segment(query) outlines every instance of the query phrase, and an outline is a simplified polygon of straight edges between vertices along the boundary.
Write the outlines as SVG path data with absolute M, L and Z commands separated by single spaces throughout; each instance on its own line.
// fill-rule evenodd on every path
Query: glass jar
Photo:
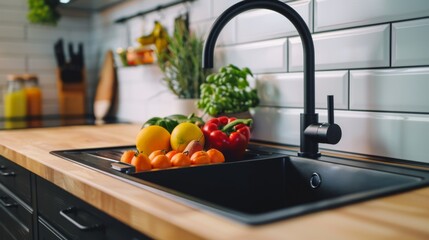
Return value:
M 9 129 L 14 128 L 26 128 L 26 123 L 25 118 L 27 113 L 27 109 L 26 94 L 24 88 L 24 82 L 22 77 L 16 74 L 8 75 L 7 87 L 4 96 L 4 110 L 5 124 L 5 128 Z
M 37 75 L 33 74 L 23 74 L 24 83 L 24 87 L 26 95 L 27 114 L 29 126 L 32 127 L 41 127 L 42 105 L 42 94 L 41 90 L 39 86 L 38 79 Z

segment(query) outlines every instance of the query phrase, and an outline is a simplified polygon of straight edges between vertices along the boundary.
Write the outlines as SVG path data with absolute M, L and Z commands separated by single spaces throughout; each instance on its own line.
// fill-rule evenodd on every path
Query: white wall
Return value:
M 70 11 L 64 11 L 62 18 L 56 27 L 44 25 L 30 24 L 27 20 L 26 16 L 28 11 L 27 0 L 0 0 L 0 86 L 3 88 L 6 84 L 7 75 L 13 73 L 34 73 L 39 76 L 39 80 L 43 93 L 43 113 L 46 115 L 54 115 L 59 113 L 58 96 L 56 85 L 56 62 L 53 49 L 53 45 L 59 38 L 63 38 L 66 44 L 73 42 L 77 52 L 77 43 L 81 41 L 84 45 L 85 59 L 87 60 L 91 48 L 90 43 L 91 21 L 90 14 L 82 12 Z M 95 65 L 89 61 L 86 61 L 87 74 L 87 83 L 92 86 L 95 78 Z M 3 96 L 0 99 L 0 117 L 3 116 Z M 88 88 L 88 103 L 92 97 L 93 93 Z
M 321 121 L 326 121 L 326 95 L 335 94 L 336 120 L 343 130 L 343 138 L 338 145 L 328 145 L 320 144 L 322 148 L 376 155 L 429 163 L 429 94 L 429 46 L 429 1 L 423 0 L 402 1 L 398 0 L 300 0 L 288 2 L 304 19 L 313 34 L 316 56 L 316 105 Z M 262 103 L 254 112 L 255 124 L 253 139 L 295 145 L 299 145 L 299 115 L 302 111 L 303 102 L 302 51 L 301 42 L 291 24 L 277 13 L 263 10 L 245 12 L 231 20 L 221 33 L 216 50 L 216 67 L 231 63 L 244 67 L 250 67 L 257 76 L 257 84 Z M 193 29 L 204 35 L 218 15 L 229 6 L 238 1 L 218 0 L 199 0 L 192 4 L 191 24 Z
M 429 162 L 429 101 L 428 97 L 429 81 L 429 1 L 425 0 L 300 0 L 287 2 L 304 18 L 313 34 L 316 53 L 316 105 L 321 121 L 326 120 L 326 94 L 335 94 L 336 120 L 343 130 L 343 138 L 338 145 L 321 145 L 322 148 L 390 157 L 414 161 Z M 250 67 L 257 76 L 257 84 L 262 103 L 254 112 L 255 122 L 254 139 L 293 145 L 299 145 L 299 115 L 302 111 L 303 102 L 302 69 L 302 53 L 300 40 L 290 24 L 276 13 L 263 10 L 245 12 L 233 19 L 221 33 L 216 50 L 216 67 L 230 63 Z M 169 1 L 146 0 L 142 1 L 129 1 L 92 16 L 91 41 L 91 51 L 88 57 L 99 67 L 104 50 L 137 45 L 135 38 L 150 31 L 154 20 L 160 20 L 167 25 L 184 7 L 178 6 L 162 12 L 131 20 L 125 24 L 113 24 L 114 19 L 150 8 Z M 26 33 L 28 24 L 18 19 L 13 24 L 3 24 L 3 12 L 0 27 L 9 31 L 14 40 L 0 34 L 0 55 L 1 71 L 9 72 L 10 67 L 27 70 L 30 58 L 44 55 L 33 49 L 43 49 L 44 41 L 28 41 Z M 191 27 L 201 34 L 206 34 L 211 24 L 221 12 L 238 0 L 198 0 L 191 4 Z M 30 46 L 31 53 L 11 53 L 4 59 L 2 51 L 16 42 L 24 42 Z M 0 0 L 0 6 L 22 13 L 23 7 L 11 0 Z M 144 122 L 144 115 L 133 113 L 133 121 Z M 123 111 L 119 117 L 127 118 L 128 113 Z

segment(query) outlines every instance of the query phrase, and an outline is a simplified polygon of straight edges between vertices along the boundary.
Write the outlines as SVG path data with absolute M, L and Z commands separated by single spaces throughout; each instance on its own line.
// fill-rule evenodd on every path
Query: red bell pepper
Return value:
M 211 119 L 204 125 L 202 129 L 205 137 L 208 148 L 214 148 L 222 152 L 227 160 L 233 161 L 242 159 L 250 139 L 250 127 L 252 123 L 252 119 L 237 119 L 233 117 L 229 118 L 225 116 L 220 117 Z

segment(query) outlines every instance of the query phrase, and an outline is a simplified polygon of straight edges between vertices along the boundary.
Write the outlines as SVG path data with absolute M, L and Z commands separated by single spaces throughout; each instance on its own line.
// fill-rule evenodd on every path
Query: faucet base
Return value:
M 306 158 L 316 159 L 320 157 L 321 157 L 321 153 L 319 152 L 315 153 L 299 152 L 298 151 L 298 156 Z
M 316 113 L 309 114 L 305 113 L 301 113 L 300 116 L 300 128 L 301 126 L 300 133 L 301 133 L 300 138 L 300 152 L 298 152 L 298 156 L 300 156 L 310 158 L 317 158 L 321 156 L 320 152 L 319 152 L 317 139 L 313 138 L 313 137 L 306 134 L 305 133 L 306 129 L 314 124 L 318 124 L 318 114 Z

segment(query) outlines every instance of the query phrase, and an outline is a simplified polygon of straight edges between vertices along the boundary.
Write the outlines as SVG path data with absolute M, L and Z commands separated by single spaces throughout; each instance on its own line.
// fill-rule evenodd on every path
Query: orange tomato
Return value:
M 145 153 L 139 153 L 139 154 L 133 157 L 131 163 L 136 168 L 136 172 L 151 170 L 152 167 L 149 159 Z
M 157 156 L 160 155 L 165 155 L 166 151 L 167 150 L 157 150 L 153 151 L 149 156 L 149 159 L 152 160 Z
M 172 150 L 170 151 L 169 152 L 165 154 L 170 160 L 171 161 L 173 156 L 178 153 L 180 152 L 176 150 Z
M 187 166 L 191 165 L 191 163 L 190 159 L 187 155 L 187 154 L 179 152 L 173 156 L 171 160 L 171 164 L 174 166 Z
M 136 152 L 133 150 L 128 150 L 124 152 L 121 157 L 120 161 L 126 163 L 131 164 L 131 162 Z
M 157 155 L 159 156 L 155 156 L 151 162 L 152 167 L 155 168 L 162 169 L 171 167 L 171 163 L 167 156 L 165 155 Z
M 210 158 L 206 151 L 197 151 L 191 156 L 190 161 L 191 159 L 191 164 L 195 165 L 206 164 L 210 163 Z
M 216 149 L 212 148 L 207 151 L 208 156 L 209 156 L 211 164 L 212 163 L 221 163 L 225 162 L 225 158 L 223 154 L 223 153 Z

